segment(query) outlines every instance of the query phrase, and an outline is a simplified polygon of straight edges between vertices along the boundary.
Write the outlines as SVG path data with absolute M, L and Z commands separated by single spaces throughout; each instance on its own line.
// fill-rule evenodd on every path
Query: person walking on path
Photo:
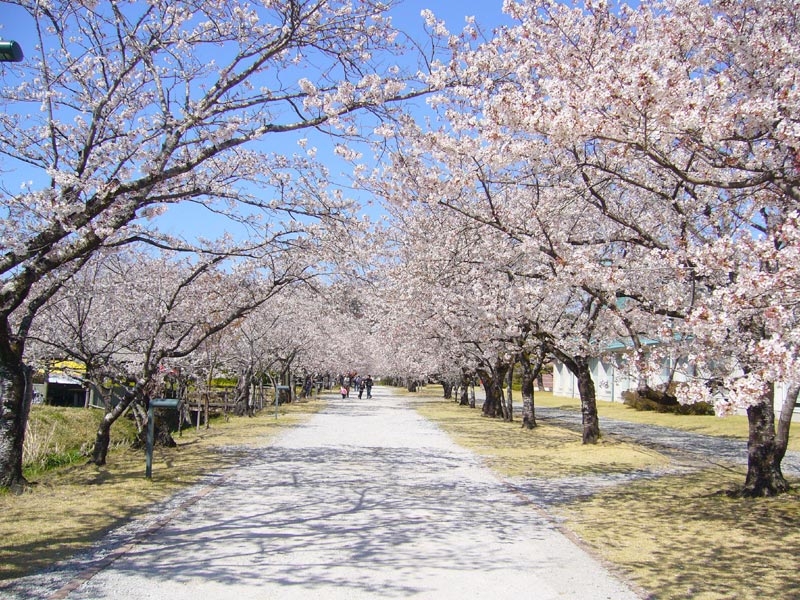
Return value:
M 288 430 L 271 445 L 248 450 L 247 459 L 195 494 L 195 501 L 184 503 L 138 541 L 119 544 L 123 550 L 99 565 L 82 563 L 83 572 L 57 590 L 43 588 L 42 598 L 138 600 L 148 598 L 237 600 L 278 599 L 366 600 L 407 598 L 439 600 L 528 598 L 532 599 L 635 600 L 638 594 L 565 535 L 542 513 L 494 476 L 474 454 L 455 445 L 448 436 L 413 410 L 412 399 L 393 395 L 387 388 L 376 388 L 375 398 L 358 409 L 332 402 L 303 424 Z
M 367 399 L 371 399 L 372 397 L 372 390 L 374 383 L 373 378 L 372 380 L 371 374 L 368 374 L 365 380 L 365 385 L 367 393 Z

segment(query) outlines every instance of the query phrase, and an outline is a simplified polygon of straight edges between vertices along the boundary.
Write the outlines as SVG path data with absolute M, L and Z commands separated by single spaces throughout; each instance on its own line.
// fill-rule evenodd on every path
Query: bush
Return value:
M 622 393 L 624 404 L 637 410 L 686 415 L 714 415 L 713 406 L 705 402 L 685 405 L 678 402 L 677 397 L 670 393 L 649 388 L 644 388 L 637 390 L 628 390 Z

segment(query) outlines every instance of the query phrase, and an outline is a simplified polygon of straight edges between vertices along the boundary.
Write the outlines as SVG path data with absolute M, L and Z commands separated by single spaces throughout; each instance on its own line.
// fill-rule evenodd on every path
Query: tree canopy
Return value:
M 785 435 L 775 427 L 775 395 L 782 385 L 793 408 L 797 368 L 798 125 L 798 34 L 795 2 L 650 0 L 632 5 L 605 2 L 505 1 L 503 8 L 511 22 L 488 33 L 473 19 L 454 34 L 430 11 L 422 11 L 432 45 L 403 37 L 389 18 L 392 3 L 299 0 L 257 3 L 221 1 L 207 3 L 19 3 L 35 17 L 41 47 L 17 70 L 4 72 L 0 134 L 6 172 L 21 164 L 40 173 L 30 184 L 4 176 L 0 305 L 0 374 L 6 383 L 3 419 L 5 487 L 19 482 L 17 448 L 26 414 L 25 381 L 36 352 L 26 344 L 35 326 L 37 343 L 48 336 L 39 316 L 66 306 L 82 314 L 80 289 L 102 261 L 119 261 L 124 245 L 146 252 L 139 265 L 167 262 L 187 293 L 213 274 L 226 292 L 196 291 L 197 307 L 180 321 L 204 332 L 183 353 L 166 351 L 145 372 L 157 374 L 160 360 L 187 357 L 229 335 L 228 362 L 243 373 L 274 356 L 292 356 L 305 370 L 343 372 L 356 363 L 408 378 L 458 380 L 479 374 L 488 390 L 484 413 L 512 418 L 502 402 L 502 380 L 518 361 L 532 377 L 545 357 L 556 358 L 574 373 L 581 391 L 585 443 L 601 436 L 590 364 L 621 339 L 626 349 L 613 357 L 633 374 L 635 387 L 673 394 L 682 402 L 712 401 L 719 414 L 747 411 L 751 428 L 747 495 L 771 495 L 788 489 L 780 470 Z M 196 203 L 242 227 L 249 235 L 212 240 L 177 240 L 158 228 L 157 213 L 178 202 Z M 342 192 L 342 181 L 304 140 L 293 154 L 266 150 L 265 139 L 303 130 L 326 132 L 341 159 L 353 163 L 351 195 Z M 381 204 L 386 218 L 383 226 L 358 218 L 358 198 Z M 49 348 L 63 347 L 71 337 L 52 333 Z M 374 158 L 364 158 L 357 140 L 373 143 Z M 160 268 L 154 266 L 145 286 L 158 285 Z M 666 360 L 672 367 L 668 381 L 659 378 Z M 405 103 L 425 96 L 426 109 Z M 101 339 L 83 348 L 108 348 Z

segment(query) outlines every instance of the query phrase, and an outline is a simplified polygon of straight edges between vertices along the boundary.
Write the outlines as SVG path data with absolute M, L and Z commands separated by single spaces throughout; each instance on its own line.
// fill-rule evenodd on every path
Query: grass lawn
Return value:
M 604 418 L 656 425 L 702 434 L 740 439 L 745 443 L 748 437 L 748 424 L 747 417 L 743 415 L 724 417 L 718 417 L 711 415 L 679 415 L 649 411 L 638 411 L 621 403 L 597 400 L 598 412 L 601 425 Z M 580 401 L 576 398 L 555 397 L 551 392 L 536 392 L 535 399 L 536 406 L 560 408 L 567 410 L 580 411 Z M 789 436 L 788 451 L 800 451 L 800 435 Z M 795 432 L 800 430 L 800 421 L 792 425 Z M 521 401 L 521 395 L 515 395 L 516 400 Z
M 45 471 L 34 469 L 25 472 L 34 485 L 22 495 L 0 494 L 0 579 L 14 578 L 46 568 L 54 562 L 88 547 L 110 530 L 139 515 L 155 503 L 164 500 L 182 488 L 197 482 L 207 473 L 223 471 L 245 457 L 248 446 L 266 445 L 283 429 L 303 420 L 324 406 L 324 399 L 282 405 L 276 420 L 274 409 L 262 411 L 257 417 L 216 418 L 209 429 L 186 429 L 179 438 L 176 433 L 177 448 L 158 448 L 154 450 L 152 480 L 145 479 L 145 453 L 119 446 L 110 453 L 106 467 L 87 465 L 84 459 L 69 466 Z M 92 440 L 93 428 L 82 425 L 78 427 L 80 440 Z M 48 424 L 63 418 L 57 411 L 48 411 L 43 422 Z M 219 452 L 221 446 L 241 446 L 241 453 Z M 68 449 L 69 440 L 49 440 Z M 50 425 L 40 427 L 38 436 L 51 431 Z M 63 409 L 75 412 L 85 409 Z
M 473 410 L 442 399 L 440 389 L 432 386 L 413 396 L 417 410 L 451 435 L 456 442 L 484 457 L 487 464 L 503 478 L 536 478 L 537 485 L 557 484 L 560 478 L 651 471 L 656 477 L 627 481 L 547 507 L 548 512 L 615 569 L 656 599 L 697 599 L 706 600 L 784 598 L 800 598 L 800 581 L 796 574 L 797 558 L 800 554 L 800 496 L 795 490 L 776 499 L 734 499 L 723 492 L 744 483 L 745 470 L 740 468 L 698 466 L 696 470 L 681 475 L 670 471 L 670 458 L 638 445 L 603 439 L 597 446 L 583 446 L 575 433 L 546 423 L 531 431 L 520 430 L 520 424 L 482 418 L 478 409 Z M 600 402 L 598 408 L 602 430 L 603 417 L 657 424 L 708 434 L 740 438 L 746 444 L 747 423 L 744 417 L 679 416 L 635 411 L 620 404 Z M 578 410 L 578 401 L 537 393 L 536 404 Z

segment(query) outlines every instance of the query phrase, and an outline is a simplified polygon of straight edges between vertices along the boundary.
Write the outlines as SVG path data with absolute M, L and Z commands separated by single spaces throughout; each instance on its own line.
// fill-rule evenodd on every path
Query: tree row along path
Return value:
M 379 386 L 370 400 L 336 399 L 304 424 L 287 431 L 274 444 L 252 450 L 248 462 L 220 476 L 217 483 L 193 490 L 156 523 L 138 525 L 139 532 L 122 534 L 88 559 L 27 582 L 23 588 L 5 590 L 11 597 L 89 599 L 266 599 L 453 598 L 529 598 L 634 599 L 640 596 L 567 536 L 523 496 L 498 479 L 473 454 L 455 445 L 448 436 L 417 414 L 408 401 Z

